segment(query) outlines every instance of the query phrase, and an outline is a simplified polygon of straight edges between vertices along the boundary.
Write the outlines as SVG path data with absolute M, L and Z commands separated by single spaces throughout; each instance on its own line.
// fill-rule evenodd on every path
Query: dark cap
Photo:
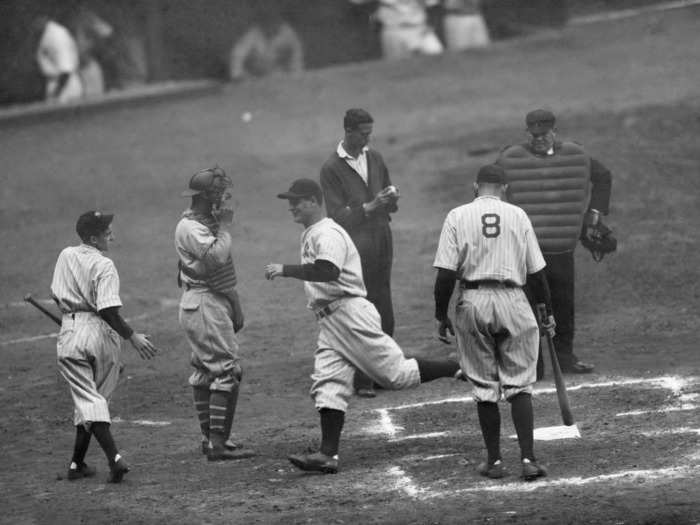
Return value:
M 109 226 L 112 222 L 114 215 L 112 214 L 105 214 L 98 211 L 88 211 L 79 217 L 76 224 L 76 232 L 82 240 L 88 240 L 92 236 L 97 236 L 103 233 Z
M 501 166 L 493 164 L 487 165 L 480 168 L 477 175 L 476 182 L 480 183 L 507 184 L 507 178 L 505 170 Z
M 317 200 L 321 200 L 322 191 L 318 183 L 311 179 L 301 178 L 294 181 L 287 192 L 278 194 L 277 197 L 281 199 L 294 199 L 313 196 L 317 198 Z
M 534 134 L 541 134 L 553 129 L 555 122 L 555 116 L 551 111 L 544 109 L 536 109 L 526 114 L 526 126 L 529 131 Z
M 216 167 L 203 169 L 195 173 L 191 178 L 189 184 L 189 189 L 182 192 L 181 195 L 184 197 L 188 197 L 200 194 L 208 190 L 219 181 L 220 184 L 225 187 L 233 185 L 232 183 L 222 168 L 215 166 Z

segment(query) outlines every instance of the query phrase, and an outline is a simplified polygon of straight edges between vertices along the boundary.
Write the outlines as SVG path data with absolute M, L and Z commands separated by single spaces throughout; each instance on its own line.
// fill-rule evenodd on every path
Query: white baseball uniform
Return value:
M 353 374 L 357 368 L 386 389 L 402 389 L 420 385 L 420 376 L 416 360 L 406 358 L 397 343 L 382 331 L 380 317 L 374 305 L 367 300 L 362 274 L 360 258 L 355 245 L 345 230 L 330 218 L 324 218 L 306 229 L 301 236 L 301 264 L 312 264 L 317 260 L 329 261 L 341 270 L 337 280 L 329 282 L 303 281 L 308 301 L 308 307 L 314 311 L 319 322 L 319 331 L 311 391 L 317 409 L 325 408 L 346 411 L 349 397 L 353 394 Z
M 119 295 L 119 278 L 114 262 L 92 246 L 83 244 L 75 247 L 67 247 L 61 252 L 56 263 L 50 290 L 56 299 L 63 314 L 61 329 L 58 337 L 57 352 L 59 370 L 69 384 L 74 404 L 74 425 L 95 422 L 110 422 L 108 402 L 117 385 L 122 368 L 120 361 L 121 337 L 98 314 L 99 310 L 122 305 Z
M 191 348 L 191 364 L 194 369 L 188 383 L 194 387 L 206 387 L 212 390 L 229 392 L 238 386 L 241 373 L 238 351 L 239 344 L 232 322 L 233 312 L 231 302 L 224 293 L 213 290 L 208 280 L 216 268 L 229 264 L 233 277 L 228 281 L 236 283 L 231 254 L 231 236 L 224 230 L 218 230 L 215 234 L 210 227 L 199 220 L 188 209 L 176 226 L 175 245 L 182 267 L 181 277 L 184 287 L 180 303 L 179 320 Z
M 451 210 L 445 219 L 434 263 L 435 267 L 456 271 L 462 282 L 462 289 L 456 308 L 455 328 L 460 352 L 461 366 L 474 386 L 474 396 L 477 401 L 498 402 L 502 393 L 507 399 L 521 392 L 530 392 L 536 379 L 536 367 L 539 339 L 539 329 L 531 307 L 522 289 L 528 275 L 544 268 L 545 263 L 530 221 L 522 209 L 492 196 L 481 196 L 470 203 Z

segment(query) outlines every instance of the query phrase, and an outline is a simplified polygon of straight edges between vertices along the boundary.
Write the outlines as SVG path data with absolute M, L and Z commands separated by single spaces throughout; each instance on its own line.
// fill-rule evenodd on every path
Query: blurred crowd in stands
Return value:
M 6 35 L 4 56 L 0 56 L 0 105 L 40 101 L 59 104 L 101 96 L 105 91 L 128 89 L 151 81 L 208 76 L 235 81 L 272 74 L 298 74 L 313 62 L 310 67 L 319 67 L 319 48 L 338 48 L 336 53 L 345 53 L 346 60 L 374 58 L 397 60 L 420 54 L 430 55 L 488 46 L 492 38 L 511 36 L 517 32 L 508 27 L 508 15 L 493 16 L 494 0 L 343 0 L 343 10 L 336 0 L 333 12 L 329 1 L 255 0 L 241 0 L 225 4 L 204 3 L 188 27 L 183 19 L 178 32 L 173 21 L 193 16 L 196 8 L 178 0 L 158 0 L 145 7 L 134 0 L 116 3 L 81 0 L 60 0 L 52 4 L 46 0 L 31 0 L 35 8 L 28 23 L 11 22 L 26 11 L 21 2 L 14 2 L 14 11 L 0 5 L 0 18 L 4 16 L 7 26 L 0 29 Z M 153 28 L 158 30 L 161 42 L 155 47 L 169 47 L 174 70 L 179 64 L 184 74 L 152 75 L 163 59 L 163 53 L 153 53 Z M 504 13 L 518 13 L 511 0 L 499 0 Z M 215 65 L 200 71 L 190 64 L 207 62 L 196 57 L 204 56 Z M 353 20 L 345 24 L 331 19 L 336 14 Z M 560 11 L 565 0 L 546 0 Z M 63 9 L 40 9 L 48 5 L 61 5 Z M 324 11 L 315 17 L 312 8 Z

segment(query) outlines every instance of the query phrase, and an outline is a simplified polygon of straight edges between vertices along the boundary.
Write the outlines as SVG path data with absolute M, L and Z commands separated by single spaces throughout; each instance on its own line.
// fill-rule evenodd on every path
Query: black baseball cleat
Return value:
M 226 445 L 219 447 L 214 446 L 209 448 L 206 455 L 208 461 L 222 461 L 237 460 L 249 458 L 256 456 L 256 452 L 251 449 L 241 448 L 229 449 Z
M 230 438 L 224 443 L 224 447 L 229 450 L 233 450 L 240 449 L 242 446 L 234 442 Z M 203 438 L 201 444 L 201 450 L 203 455 L 207 455 L 211 446 L 208 439 Z
M 334 474 L 338 472 L 338 456 L 328 456 L 320 452 L 316 452 L 314 453 L 292 455 L 288 456 L 289 461 L 295 466 L 304 471 L 314 471 L 326 474 Z
M 505 470 L 502 462 L 500 459 L 490 464 L 485 461 L 479 464 L 477 468 L 477 472 L 481 475 L 493 479 L 499 479 L 505 476 Z
M 107 480 L 108 483 L 120 483 L 122 480 L 124 475 L 129 472 L 129 468 L 124 459 L 120 457 L 117 461 L 110 465 L 110 473 Z
M 540 477 L 544 477 L 547 475 L 547 471 L 543 467 L 539 466 L 536 462 L 528 459 L 522 459 L 522 478 L 526 481 L 531 481 L 536 479 Z
M 69 468 L 67 474 L 67 479 L 71 481 L 88 477 L 93 477 L 96 473 L 96 469 L 82 462 L 75 468 Z
M 560 367 L 563 373 L 576 374 L 583 374 L 592 373 L 595 367 L 595 365 L 579 361 L 575 361 L 568 364 L 560 364 Z

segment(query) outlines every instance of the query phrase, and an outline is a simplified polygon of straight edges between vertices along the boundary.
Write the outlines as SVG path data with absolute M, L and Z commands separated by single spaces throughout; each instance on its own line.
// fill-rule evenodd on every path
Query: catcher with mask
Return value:
M 252 456 L 255 452 L 240 447 L 229 439 L 236 407 L 242 373 L 238 351 L 239 346 L 236 334 L 243 326 L 244 319 L 236 289 L 237 277 L 231 253 L 231 237 L 226 228 L 233 221 L 233 210 L 224 205 L 231 196 L 230 190 L 232 183 L 224 170 L 217 166 L 198 171 L 191 177 L 188 188 L 181 196 L 191 197 L 191 205 L 183 214 L 175 230 L 175 245 L 179 258 L 178 284 L 183 288 L 178 321 L 184 330 L 192 351 L 191 363 L 194 370 L 188 381 L 193 389 L 194 402 L 202 434 L 202 451 L 210 461 L 234 460 Z

